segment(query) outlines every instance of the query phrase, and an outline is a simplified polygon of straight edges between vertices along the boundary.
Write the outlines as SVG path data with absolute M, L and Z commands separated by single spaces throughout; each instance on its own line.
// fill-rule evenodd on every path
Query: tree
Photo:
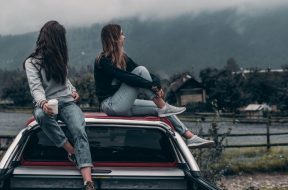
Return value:
M 279 93 L 280 93 L 279 89 L 281 88 L 281 80 L 279 80 L 283 77 L 276 73 L 267 72 L 265 73 L 260 73 L 256 71 L 254 73 L 250 73 L 250 74 L 246 76 L 246 79 L 244 84 L 242 87 L 243 91 L 245 95 L 245 101 L 248 103 L 246 104 L 254 102 L 261 103 L 276 104 L 279 102 L 280 98 Z
M 73 85 L 74 85 L 78 92 L 81 98 L 81 102 L 84 103 L 88 103 L 90 107 L 95 106 L 98 104 L 98 103 L 95 91 L 95 86 L 94 77 L 92 73 L 93 72 L 84 72 L 80 75 L 79 73 L 78 77 L 74 77 L 72 80 Z
M 32 99 L 27 79 L 24 73 L 22 73 L 18 72 L 17 75 L 11 76 L 9 84 L 6 84 L 2 91 L 2 95 L 1 98 L 5 99 L 9 99 L 13 101 L 15 105 L 20 106 L 27 105 L 32 103 Z
M 230 58 L 227 60 L 226 67 L 225 65 L 224 69 L 229 71 L 234 72 L 240 71 L 240 68 L 238 64 L 237 64 L 235 59 L 234 58 Z
M 241 94 L 241 89 L 239 88 L 242 83 L 242 79 L 241 75 L 233 74 L 226 66 L 225 69 L 219 70 L 214 68 L 209 68 L 205 69 L 200 72 L 200 77 L 205 88 L 209 98 L 208 99 L 209 102 L 213 102 L 217 101 L 218 110 L 219 109 L 226 111 L 234 111 L 242 104 L 241 100 L 242 92 Z
M 214 89 L 216 84 L 215 85 L 215 80 L 218 74 L 219 74 L 219 70 L 215 68 L 207 68 L 200 71 L 200 77 L 202 81 L 203 86 L 204 86 L 208 95 L 212 93 L 213 89 Z

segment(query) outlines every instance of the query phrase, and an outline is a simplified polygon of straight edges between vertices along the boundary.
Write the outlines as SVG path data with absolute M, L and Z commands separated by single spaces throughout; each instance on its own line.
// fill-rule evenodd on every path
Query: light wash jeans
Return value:
M 93 167 L 91 156 L 89 144 L 87 135 L 85 129 L 85 122 L 82 110 L 73 102 L 63 102 L 59 101 L 58 108 L 58 114 L 53 116 L 48 115 L 39 107 L 35 107 L 34 112 L 34 116 L 36 120 L 39 124 L 42 130 L 53 143 L 58 147 L 62 147 L 68 140 L 63 131 L 58 124 L 57 121 L 59 119 L 65 123 L 68 129 L 72 136 L 74 144 L 75 154 L 79 168 L 88 167 Z
M 105 99 L 101 104 L 101 108 L 107 115 L 116 116 L 146 116 L 144 115 L 157 116 L 158 114 L 158 108 L 152 100 L 156 96 L 150 89 L 137 88 L 130 86 L 124 83 L 122 83 L 120 87 L 116 93 L 112 96 Z M 188 130 L 186 126 L 178 119 L 176 115 L 172 115 L 167 117 L 173 125 L 178 133 L 182 135 Z M 142 77 L 147 80 L 152 81 L 152 79 L 149 72 L 146 68 L 142 66 L 137 66 L 132 72 L 132 73 Z M 137 99 L 138 93 L 144 93 L 150 100 Z

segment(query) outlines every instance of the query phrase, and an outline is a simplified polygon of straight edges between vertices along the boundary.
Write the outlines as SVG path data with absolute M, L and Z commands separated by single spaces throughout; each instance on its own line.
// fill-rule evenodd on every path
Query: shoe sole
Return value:
M 171 113 L 163 114 L 159 114 L 158 117 L 165 117 L 173 115 L 177 115 L 182 113 L 187 110 L 185 109 L 187 108 L 183 109 L 182 111 Z
M 190 148 L 195 148 L 193 149 L 200 148 L 206 148 L 210 147 L 214 145 L 214 142 L 207 142 L 203 143 L 195 144 L 187 145 L 189 149 Z

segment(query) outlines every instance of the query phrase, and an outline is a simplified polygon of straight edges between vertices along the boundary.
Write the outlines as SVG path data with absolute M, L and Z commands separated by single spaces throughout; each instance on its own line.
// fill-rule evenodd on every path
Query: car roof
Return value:
M 130 120 L 137 121 L 154 121 L 163 122 L 172 127 L 172 125 L 170 121 L 166 118 L 165 117 L 161 118 L 156 116 L 108 116 L 106 113 L 102 112 L 84 112 L 84 116 L 85 120 L 89 122 L 92 119 L 99 119 L 115 121 L 115 120 L 128 121 L 132 121 Z M 35 122 L 35 118 L 33 116 L 27 120 L 26 125 L 27 126 L 34 122 Z

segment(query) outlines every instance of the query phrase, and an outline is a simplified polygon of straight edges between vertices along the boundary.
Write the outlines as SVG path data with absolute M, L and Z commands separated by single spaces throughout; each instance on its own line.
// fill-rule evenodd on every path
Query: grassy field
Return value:
M 202 154 L 202 159 L 210 160 L 210 164 L 208 161 L 208 168 L 205 167 L 206 163 L 202 161 L 202 164 L 200 168 L 204 173 L 205 176 L 216 183 L 220 186 L 225 190 L 231 190 L 229 189 L 238 190 L 281 190 L 288 189 L 288 184 L 287 180 L 288 174 L 288 147 L 274 147 L 269 150 L 265 148 L 236 148 L 232 149 L 228 148 L 224 150 L 224 151 L 220 157 L 212 157 L 207 154 Z M 213 152 L 213 149 L 207 149 L 205 153 Z M 201 162 L 198 162 L 199 165 Z
M 226 165 L 227 169 L 226 174 L 238 174 L 242 172 L 244 173 L 267 172 L 288 172 L 288 147 L 272 147 L 269 151 L 265 148 L 246 148 L 230 149 L 226 149 L 223 155 L 223 163 L 220 163 L 220 167 Z

